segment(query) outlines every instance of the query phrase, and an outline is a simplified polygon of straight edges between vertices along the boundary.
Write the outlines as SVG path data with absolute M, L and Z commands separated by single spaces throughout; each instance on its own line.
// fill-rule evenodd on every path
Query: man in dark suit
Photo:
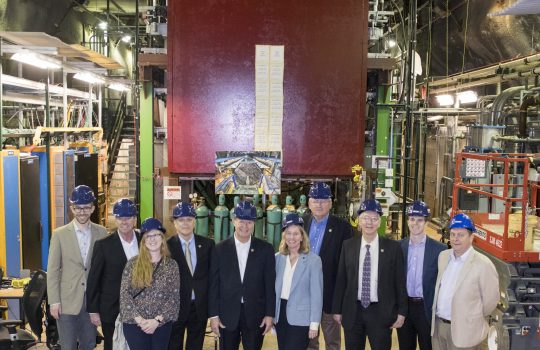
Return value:
M 180 275 L 180 308 L 178 320 L 174 322 L 169 343 L 169 350 L 184 350 L 184 335 L 187 329 L 187 338 L 185 344 L 185 349 L 191 350 L 202 349 L 208 316 L 208 290 L 211 255 L 214 248 L 214 241 L 207 238 L 194 234 L 196 213 L 194 207 L 188 203 L 180 202 L 173 209 L 173 221 L 177 234 L 169 238 L 167 242 L 171 256 L 178 264 Z
M 407 209 L 409 233 L 409 238 L 404 239 L 400 242 L 404 257 L 404 265 L 406 273 L 406 283 L 408 298 L 408 314 L 403 326 L 397 330 L 400 350 L 416 350 L 418 341 L 421 350 L 431 350 L 431 322 L 432 308 L 438 271 L 438 257 L 441 252 L 447 249 L 445 245 L 426 236 L 425 231 L 429 209 L 423 201 L 414 201 Z
M 101 326 L 104 338 L 104 350 L 113 350 L 112 340 L 115 326 L 115 321 L 119 313 L 119 306 L 120 284 L 124 267 L 129 259 L 137 255 L 139 250 L 140 236 L 138 231 L 134 229 L 136 222 L 137 210 L 135 205 L 131 200 L 123 198 L 116 202 L 113 208 L 113 213 L 115 217 L 117 228 L 115 232 L 96 242 L 94 247 L 87 285 L 87 307 L 92 323 L 97 326 Z
M 332 207 L 331 191 L 330 187 L 325 183 L 321 182 L 315 182 L 310 189 L 308 203 L 311 213 L 304 218 L 306 225 L 306 232 L 308 233 L 310 241 L 310 250 L 319 255 L 322 261 L 323 271 L 323 312 L 321 322 L 321 327 L 324 334 L 326 349 L 331 350 L 341 350 L 341 326 L 332 318 L 332 305 L 337 269 L 343 241 L 353 236 L 353 231 L 351 225 L 345 221 L 329 213 Z M 319 349 L 319 344 L 318 337 L 311 339 L 308 349 Z
M 377 231 L 380 225 L 380 217 L 382 213 L 382 209 L 378 201 L 370 199 L 362 203 L 358 212 L 362 237 L 354 237 L 344 242 L 341 254 L 335 288 L 333 307 L 335 320 L 343 325 L 345 336 L 345 347 L 349 350 L 363 350 L 368 336 L 372 350 L 391 350 L 391 328 L 400 328 L 403 324 L 407 310 L 407 295 L 405 283 L 405 275 L 402 250 L 398 242 L 383 237 L 379 237 Z
M 234 223 L 235 231 L 233 236 L 221 242 L 216 246 L 211 262 L 210 286 L 209 295 L 209 313 L 212 331 L 220 337 L 220 345 L 222 350 L 237 350 L 241 340 L 244 349 L 249 350 L 261 349 L 264 335 L 272 329 L 275 312 L 275 266 L 274 249 L 270 244 L 252 236 L 257 215 L 256 209 L 250 202 L 242 201 L 234 209 Z

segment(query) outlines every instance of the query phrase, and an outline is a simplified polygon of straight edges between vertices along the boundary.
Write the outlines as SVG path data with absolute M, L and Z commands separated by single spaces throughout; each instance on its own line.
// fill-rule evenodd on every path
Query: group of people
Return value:
M 162 222 L 154 218 L 144 219 L 139 230 L 135 229 L 137 213 L 136 205 L 128 199 L 119 200 L 113 207 L 117 230 L 108 235 L 103 227 L 91 222 L 95 196 L 89 187 L 82 185 L 75 188 L 70 198 L 73 221 L 53 232 L 49 254 L 47 287 L 51 314 L 57 321 L 62 350 L 89 350 L 95 348 L 96 326 L 101 326 L 106 350 L 119 348 L 113 335 L 120 327 L 131 350 L 144 349 L 202 349 L 207 325 L 220 340 L 220 349 L 238 349 L 241 342 L 245 350 L 261 349 L 265 335 L 275 328 L 279 350 L 319 349 L 319 329 L 323 332 L 326 349 L 333 350 L 341 349 L 341 331 L 343 327 L 345 349 L 364 349 L 367 338 L 373 350 L 390 350 L 392 329 L 397 328 L 400 349 L 441 349 L 477 349 L 487 334 L 486 317 L 493 311 L 499 300 L 498 276 L 490 260 L 472 248 L 474 224 L 466 214 L 456 214 L 450 225 L 451 249 L 425 235 L 425 228 L 429 210 L 424 202 L 415 201 L 407 209 L 410 237 L 399 242 L 378 235 L 382 212 L 379 202 L 373 199 L 364 200 L 359 209 L 359 234 L 355 235 L 350 224 L 331 214 L 332 196 L 330 187 L 321 181 L 310 187 L 308 204 L 311 213 L 303 218 L 294 213 L 288 214 L 282 222 L 282 239 L 277 254 L 270 244 L 253 236 L 257 212 L 251 201 L 241 201 L 234 209 L 234 234 L 215 246 L 212 240 L 194 233 L 196 214 L 192 204 L 182 202 L 173 207 L 172 217 L 176 233 L 167 238 Z

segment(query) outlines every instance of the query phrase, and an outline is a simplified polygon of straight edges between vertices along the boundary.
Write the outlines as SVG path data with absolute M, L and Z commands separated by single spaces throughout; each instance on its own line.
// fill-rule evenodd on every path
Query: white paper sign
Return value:
M 181 200 L 181 186 L 164 186 L 164 199 L 167 200 Z

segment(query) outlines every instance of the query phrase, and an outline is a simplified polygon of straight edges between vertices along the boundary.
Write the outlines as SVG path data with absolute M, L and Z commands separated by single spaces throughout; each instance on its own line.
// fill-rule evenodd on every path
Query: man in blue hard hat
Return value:
M 420 350 L 431 350 L 431 317 L 435 286 L 438 272 L 438 256 L 442 251 L 448 249 L 445 245 L 426 236 L 425 229 L 430 212 L 426 203 L 417 200 L 407 207 L 409 237 L 404 239 L 400 242 L 404 257 L 404 262 L 406 274 L 406 282 L 408 298 L 408 313 L 403 326 L 397 330 L 400 350 L 415 350 L 419 344 Z
M 120 285 L 123 271 L 128 260 L 139 254 L 140 232 L 135 228 L 137 219 L 137 209 L 135 203 L 128 198 L 119 199 L 114 205 L 113 210 L 117 229 L 111 234 L 95 242 L 92 258 L 90 271 L 88 276 L 87 295 L 87 308 L 93 324 L 102 328 L 104 340 L 104 350 L 113 350 L 113 335 L 115 327 L 115 322 L 119 312 Z
M 241 341 L 244 349 L 255 350 L 262 348 L 264 336 L 272 329 L 275 312 L 275 280 L 276 276 L 274 250 L 272 245 L 262 240 L 252 236 L 257 215 L 256 207 L 248 201 L 242 201 L 234 208 L 234 235 L 216 245 L 211 261 L 209 300 L 209 314 L 212 331 L 220 337 L 221 350 L 237 350 Z
M 343 325 L 345 337 L 345 349 L 350 350 L 364 350 L 367 337 L 373 350 L 390 350 L 392 329 L 402 327 L 407 311 L 407 295 L 402 251 L 399 243 L 393 240 L 379 236 L 377 232 L 381 223 L 382 207 L 376 199 L 369 199 L 361 203 L 358 213 L 361 237 L 354 237 L 344 242 L 340 257 L 333 303 L 334 319 Z
M 333 299 L 335 282 L 342 245 L 345 240 L 353 236 L 353 229 L 349 223 L 329 213 L 332 207 L 332 193 L 329 185 L 323 182 L 316 182 L 310 187 L 308 205 L 311 213 L 304 217 L 306 232 L 308 233 L 310 242 L 310 250 L 316 254 L 321 258 L 323 269 L 323 312 L 321 322 L 322 331 L 324 335 L 325 345 L 327 350 L 337 350 L 341 349 L 341 326 L 332 318 L 332 303 Z M 318 336 L 310 340 L 308 349 L 319 349 L 319 343 Z
M 443 251 L 439 256 L 438 263 L 438 275 L 436 283 L 432 317 L 432 345 L 434 350 L 474 349 L 480 349 L 482 341 L 487 337 L 488 329 L 487 317 L 494 311 L 499 301 L 500 296 L 498 275 L 495 267 L 489 258 L 475 250 L 472 246 L 474 235 L 476 229 L 472 220 L 465 213 L 459 213 L 453 217 L 449 225 L 451 249 Z
M 180 202 L 173 209 L 172 216 L 176 234 L 169 238 L 167 242 L 171 257 L 177 262 L 180 275 L 180 308 L 178 320 L 174 322 L 169 343 L 169 350 L 180 350 L 184 349 L 193 350 L 202 349 L 208 317 L 208 297 L 210 266 L 211 256 L 214 249 L 214 241 L 194 233 L 196 214 L 195 209 L 191 203 Z M 184 347 L 184 335 L 187 330 L 187 335 Z
M 94 244 L 97 240 L 106 236 L 107 232 L 105 228 L 90 221 L 91 215 L 95 209 L 94 202 L 96 198 L 91 188 L 85 185 L 79 185 L 73 190 L 69 200 L 74 219 L 66 225 L 53 230 L 48 258 L 47 283 L 47 292 L 51 315 L 56 319 L 59 333 L 59 339 L 62 350 L 90 350 L 95 347 L 96 339 L 96 327 L 91 321 L 86 305 L 87 278 L 91 265 L 91 260 Z

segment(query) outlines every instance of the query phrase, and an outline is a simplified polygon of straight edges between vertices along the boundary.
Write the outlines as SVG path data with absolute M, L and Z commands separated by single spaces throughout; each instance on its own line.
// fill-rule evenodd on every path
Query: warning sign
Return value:
M 164 186 L 164 199 L 167 200 L 181 200 L 181 186 Z

